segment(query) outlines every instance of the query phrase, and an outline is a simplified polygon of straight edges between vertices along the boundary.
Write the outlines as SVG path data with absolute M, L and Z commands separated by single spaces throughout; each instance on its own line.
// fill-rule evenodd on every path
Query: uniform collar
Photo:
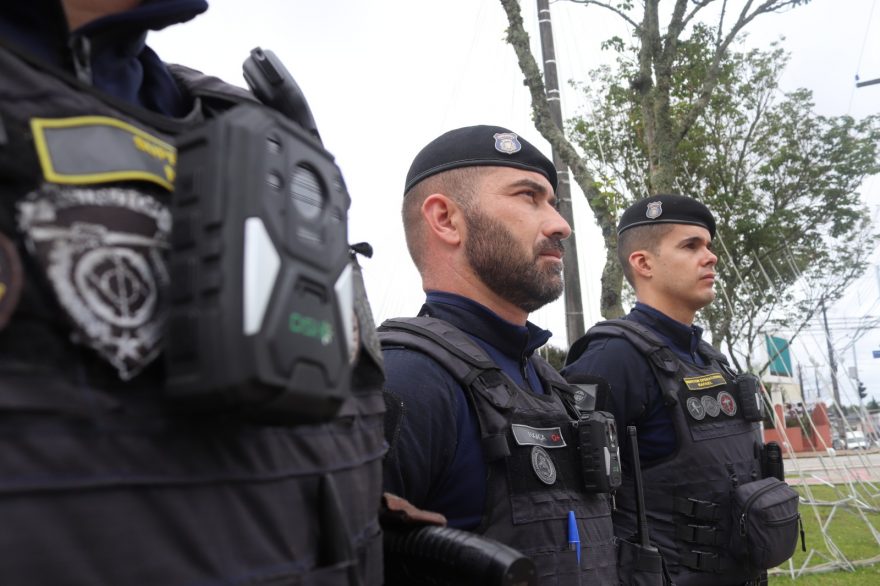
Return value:
M 685 324 L 674 319 L 654 308 L 641 302 L 637 302 L 627 318 L 638 322 L 650 327 L 669 341 L 674 347 L 673 349 L 692 356 L 696 354 L 704 330 L 698 326 Z
M 506 355 L 518 360 L 531 356 L 537 349 L 546 344 L 553 334 L 549 331 L 541 328 L 530 322 L 523 326 L 512 323 L 502 318 L 488 308 L 466 297 L 446 292 L 430 291 L 419 315 L 433 317 L 444 320 L 468 334 L 482 340 Z

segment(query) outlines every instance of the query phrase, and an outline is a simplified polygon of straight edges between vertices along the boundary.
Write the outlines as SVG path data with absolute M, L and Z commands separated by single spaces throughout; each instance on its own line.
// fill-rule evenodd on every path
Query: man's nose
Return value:
M 551 217 L 546 226 L 545 231 L 545 236 L 556 238 L 563 240 L 569 238 L 572 232 L 571 228 L 569 224 L 556 207 L 553 207 Z

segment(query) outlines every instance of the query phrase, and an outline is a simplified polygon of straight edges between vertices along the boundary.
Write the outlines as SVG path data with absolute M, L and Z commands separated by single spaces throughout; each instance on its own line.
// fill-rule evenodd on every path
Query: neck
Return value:
M 511 303 L 498 295 L 490 289 L 475 275 L 468 271 L 456 271 L 455 274 L 432 278 L 428 274 L 423 275 L 423 288 L 426 292 L 431 290 L 451 293 L 466 297 L 486 307 L 508 322 L 522 326 L 526 324 L 528 317 L 528 312 Z

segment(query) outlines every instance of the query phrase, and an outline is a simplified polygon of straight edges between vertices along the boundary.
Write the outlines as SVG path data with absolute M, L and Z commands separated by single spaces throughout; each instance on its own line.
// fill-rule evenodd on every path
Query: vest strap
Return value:
M 721 508 L 719 504 L 707 501 L 689 498 L 678 497 L 674 499 L 674 510 L 679 513 L 687 517 L 705 521 L 715 521 L 719 518 Z
M 697 550 L 692 550 L 681 553 L 681 564 L 687 567 L 704 572 L 721 572 L 720 556 L 716 553 Z
M 693 524 L 677 523 L 675 531 L 677 538 L 686 542 L 703 545 L 718 546 L 723 544 L 723 534 L 719 531 L 717 526 L 711 525 L 697 525 Z

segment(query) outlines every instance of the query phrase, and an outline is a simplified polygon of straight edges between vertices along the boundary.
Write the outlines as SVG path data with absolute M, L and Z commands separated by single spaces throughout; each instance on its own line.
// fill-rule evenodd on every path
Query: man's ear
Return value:
M 427 196 L 421 208 L 422 215 L 425 219 L 428 231 L 441 240 L 451 245 L 456 245 L 460 243 L 462 238 L 461 232 L 463 215 L 461 209 L 453 200 L 441 193 L 437 193 Z
M 652 277 L 653 271 L 653 258 L 649 252 L 645 250 L 637 250 L 630 254 L 628 261 L 634 275 L 638 275 L 639 277 L 648 279 Z

